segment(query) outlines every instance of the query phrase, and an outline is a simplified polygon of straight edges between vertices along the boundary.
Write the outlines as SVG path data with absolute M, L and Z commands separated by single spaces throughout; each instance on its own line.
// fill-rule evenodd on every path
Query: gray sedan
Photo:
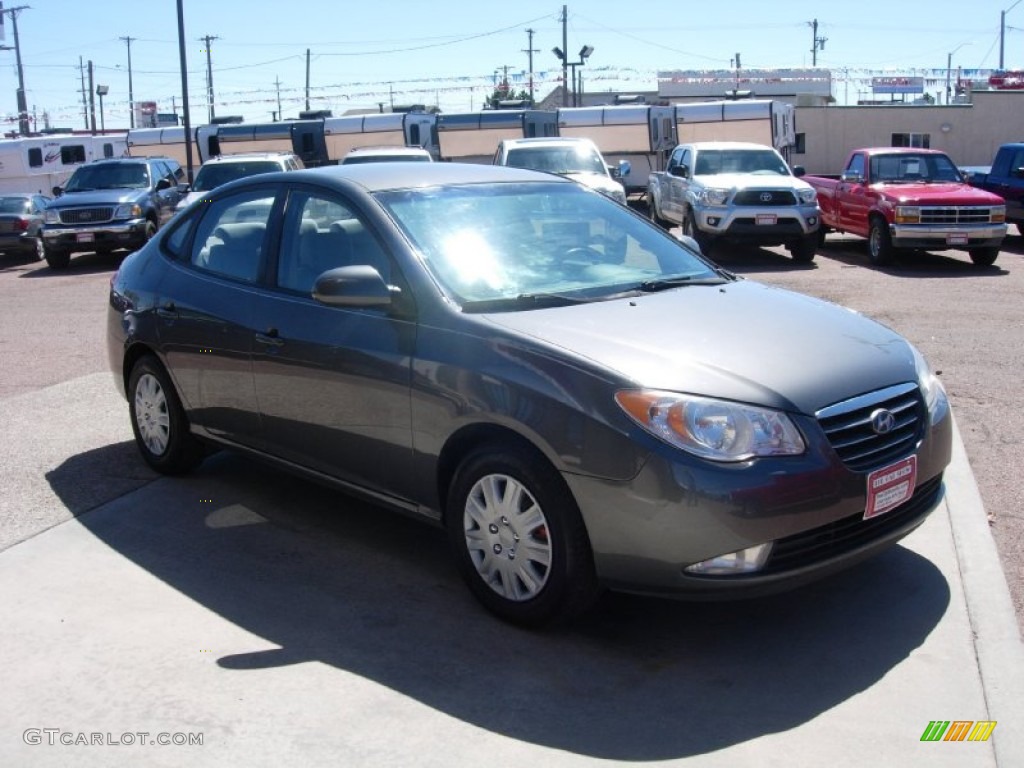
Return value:
M 565 179 L 518 169 L 454 164 L 386 163 L 268 174 L 228 184 L 182 213 L 151 242 L 123 262 L 111 285 L 107 348 L 143 459 L 162 473 L 186 473 L 215 446 L 236 449 L 444 526 L 468 586 L 485 606 L 508 621 L 536 626 L 580 614 L 604 588 L 677 596 L 737 596 L 772 591 L 819 577 L 890 545 L 920 524 L 941 499 L 951 440 L 950 412 L 944 390 L 914 346 L 889 329 L 842 307 L 737 278 L 623 206 Z

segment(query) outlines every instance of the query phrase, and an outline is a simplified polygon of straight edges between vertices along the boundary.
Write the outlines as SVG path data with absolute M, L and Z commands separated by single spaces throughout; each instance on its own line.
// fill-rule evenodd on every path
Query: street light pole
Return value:
M 960 44 L 950 52 L 949 52 L 947 56 L 946 81 L 946 103 L 947 105 L 951 103 L 951 79 L 952 59 L 952 55 L 962 48 L 972 43 L 970 42 L 966 42 Z
M 103 104 L 103 97 L 108 94 L 110 88 L 106 85 L 96 85 L 96 92 L 99 97 L 100 111 L 100 130 L 101 134 L 105 133 L 104 109 Z

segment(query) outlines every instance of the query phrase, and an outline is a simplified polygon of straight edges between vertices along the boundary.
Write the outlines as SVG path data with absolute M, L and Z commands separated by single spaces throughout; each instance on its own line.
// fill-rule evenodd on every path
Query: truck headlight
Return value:
M 114 210 L 114 219 L 126 219 L 137 218 L 142 215 L 142 208 L 136 203 L 127 203 L 119 206 Z
M 719 188 L 708 188 L 703 191 L 701 197 L 702 201 L 708 205 L 717 206 L 725 206 L 732 190 Z
M 808 188 L 806 189 L 798 189 L 797 192 L 798 197 L 801 203 L 808 204 L 812 204 L 816 202 L 817 198 L 816 190 L 813 188 Z
M 630 417 L 646 430 L 669 444 L 706 459 L 723 462 L 736 462 L 763 456 L 800 455 L 805 449 L 803 438 L 789 417 L 784 412 L 713 399 L 656 390 L 621 390 L 615 394 L 616 402 Z
M 54 209 L 44 209 L 44 224 L 60 224 L 59 212 Z
M 993 206 L 991 209 L 991 223 L 1003 223 L 1006 219 L 1006 206 Z
M 920 223 L 920 208 L 916 206 L 897 206 L 895 210 L 895 223 L 900 224 L 915 224 Z

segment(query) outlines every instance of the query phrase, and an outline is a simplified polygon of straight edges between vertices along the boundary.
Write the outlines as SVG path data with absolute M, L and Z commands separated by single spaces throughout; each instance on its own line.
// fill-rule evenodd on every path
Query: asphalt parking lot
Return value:
M 0 504 L 0 600 L 6 695 L 0 699 L 0 765 L 265 765 L 286 763 L 366 765 L 583 765 L 661 761 L 699 765 L 1014 765 L 1024 726 L 1019 699 L 1021 638 L 991 637 L 988 620 L 1000 606 L 965 596 L 975 575 L 994 565 L 994 547 L 981 563 L 970 556 L 984 551 L 985 511 L 1021 618 L 1021 428 L 1019 377 L 1024 338 L 1018 303 L 1024 289 L 1024 242 L 1014 236 L 994 268 L 979 271 L 958 253 L 927 254 L 886 271 L 869 268 L 861 243 L 836 237 L 810 267 L 796 266 L 777 249 L 719 254 L 718 261 L 742 275 L 826 297 L 875 317 L 910 337 L 943 374 L 966 451 L 949 481 L 952 497 L 912 537 L 869 563 L 799 592 L 751 602 L 703 606 L 611 595 L 580 625 L 547 635 L 511 629 L 484 615 L 461 585 L 438 531 L 223 453 L 185 479 L 157 478 L 136 455 L 125 408 L 106 373 L 102 306 L 114 262 L 84 255 L 59 275 L 36 263 L 0 263 L 0 341 L 6 362 L 0 380 L 0 466 L 6 491 Z M 920 734 L 934 719 L 999 721 L 992 742 L 922 744 Z M 976 477 L 980 500 L 969 498 Z

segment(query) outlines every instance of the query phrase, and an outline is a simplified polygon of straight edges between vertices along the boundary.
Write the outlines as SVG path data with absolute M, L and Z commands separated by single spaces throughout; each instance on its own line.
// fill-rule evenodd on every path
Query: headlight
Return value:
M 806 189 L 802 189 L 796 190 L 800 201 L 805 204 L 810 204 L 816 202 L 817 195 L 815 188 L 810 188 Z
M 730 194 L 731 190 L 718 188 L 707 188 L 702 193 L 701 198 L 706 204 L 716 206 L 722 206 L 726 204 Z
M 142 208 L 136 203 L 130 203 L 126 204 L 123 204 L 117 207 L 114 212 L 114 218 L 118 219 L 139 218 L 142 214 Z
M 991 209 L 991 223 L 1001 223 L 1006 221 L 1006 206 L 993 206 Z
M 916 206 L 897 206 L 895 210 L 895 222 L 898 224 L 915 224 L 920 223 L 920 208 Z
M 921 353 L 911 344 L 911 349 L 918 381 L 925 399 L 926 405 L 929 413 L 934 413 L 937 405 L 945 401 L 946 397 L 944 387 L 939 379 L 932 371 L 929 365 Z
M 712 399 L 653 390 L 620 390 L 615 396 L 617 404 L 634 420 L 649 432 L 668 443 L 698 456 L 715 461 L 734 462 L 761 456 L 797 455 L 803 453 L 805 444 L 797 428 L 783 412 Z
M 49 224 L 59 224 L 60 222 L 59 214 L 57 210 L 46 209 L 44 212 L 44 223 Z

